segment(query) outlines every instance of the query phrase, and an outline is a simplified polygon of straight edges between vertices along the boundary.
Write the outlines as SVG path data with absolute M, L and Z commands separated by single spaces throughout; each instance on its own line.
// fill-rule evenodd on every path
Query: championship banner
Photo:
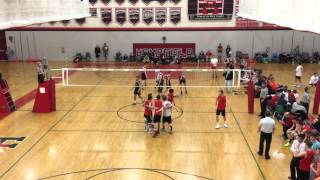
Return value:
M 189 19 L 192 20 L 228 20 L 232 19 L 234 7 L 234 0 L 189 0 L 188 3 L 188 11 Z
M 168 57 L 173 57 L 177 56 L 181 58 L 185 58 L 189 57 L 193 54 L 195 54 L 195 43 L 165 43 L 167 44 L 159 43 L 134 43 L 133 46 L 133 50 L 134 56 L 143 56 L 146 54 L 152 54 L 156 57 L 161 57 L 163 56 L 167 58 Z
M 123 2 L 124 4 L 124 0 L 115 0 L 120 6 Z
M 86 18 L 78 18 L 80 19 L 75 19 L 76 22 L 80 25 L 84 24 L 86 20 Z
M 97 17 L 97 8 L 89 8 L 89 12 L 91 15 L 91 17 Z
M 128 8 L 129 17 L 129 21 L 133 24 L 137 24 L 140 20 L 140 8 Z
M 144 3 L 148 5 L 149 4 L 151 0 L 142 0 Z
M 111 0 L 101 0 L 104 5 L 105 3 L 105 5 L 109 3 Z
M 100 9 L 101 13 L 101 17 L 102 21 L 106 24 L 109 24 L 112 20 L 112 8 L 102 8 Z
M 98 1 L 96 0 L 89 0 L 89 3 L 93 5 Z
M 119 24 L 123 24 L 126 20 L 126 8 L 115 8 L 116 20 Z
M 181 0 L 171 0 L 173 3 L 178 4 L 180 1 Z
M 143 20 L 146 24 L 150 24 L 152 21 L 153 23 L 154 9 L 152 8 L 142 8 L 142 14 Z
M 175 24 L 179 23 L 181 19 L 181 7 L 170 7 L 170 18 L 171 22 L 173 22 Z
M 162 5 L 168 0 L 158 0 L 158 2 Z
M 162 25 L 162 24 L 166 22 L 167 16 L 167 8 L 163 8 L 162 7 L 158 8 L 155 8 L 155 18 L 158 23 Z
M 128 1 L 132 4 L 135 4 L 139 1 L 137 0 L 130 0 Z

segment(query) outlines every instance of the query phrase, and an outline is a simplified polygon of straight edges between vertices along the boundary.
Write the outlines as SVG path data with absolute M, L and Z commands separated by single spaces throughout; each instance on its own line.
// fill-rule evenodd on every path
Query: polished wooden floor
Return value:
M 0 137 L 28 136 L 16 149 L 0 148 L 0 179 L 12 180 L 35 179 L 77 179 L 147 180 L 151 179 L 156 180 L 174 179 L 179 180 L 201 180 L 205 179 L 226 180 L 257 180 L 261 179 L 280 180 L 286 179 L 289 174 L 289 164 L 291 157 L 288 148 L 284 147 L 280 136 L 282 129 L 278 123 L 271 148 L 271 160 L 267 161 L 256 154 L 258 146 L 259 135 L 256 131 L 259 120 L 257 115 L 259 106 L 256 100 L 256 114 L 252 115 L 247 114 L 247 98 L 244 94 L 235 96 L 228 94 L 228 106 L 227 117 L 230 128 L 215 130 L 215 109 L 214 105 L 217 94 L 218 88 L 190 88 L 187 96 L 176 97 L 176 103 L 179 110 L 174 112 L 174 131 L 173 135 L 163 132 L 158 138 L 153 138 L 143 130 L 142 105 L 131 106 L 132 92 L 127 88 L 98 86 L 65 87 L 57 86 L 57 111 L 49 114 L 36 114 L 31 112 L 34 101 L 28 103 L 0 121 Z M 30 91 L 36 88 L 35 64 L 0 62 L 0 70 L 9 83 L 12 94 L 15 99 L 22 97 Z M 108 75 L 74 73 L 69 79 L 73 82 L 95 85 L 120 84 L 134 84 L 134 76 L 129 73 L 120 78 L 116 76 L 112 77 Z M 278 82 L 293 85 L 295 65 L 264 64 L 256 66 L 264 70 L 265 74 L 273 73 Z M 310 74 L 319 69 L 320 65 L 304 65 L 305 69 L 303 82 L 307 83 Z M 61 62 L 51 62 L 50 67 L 66 67 L 71 65 Z M 156 93 L 153 88 L 147 88 L 148 92 Z M 197 78 L 187 80 L 190 84 Z M 216 83 L 224 83 L 221 78 Z M 315 93 L 313 88 L 311 94 Z

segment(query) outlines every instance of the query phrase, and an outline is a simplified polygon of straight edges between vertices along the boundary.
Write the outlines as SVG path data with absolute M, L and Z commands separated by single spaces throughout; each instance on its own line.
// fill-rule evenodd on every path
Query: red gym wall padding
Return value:
M 33 108 L 33 112 L 42 113 L 46 113 L 51 112 L 56 110 L 55 89 L 55 83 L 52 79 L 39 84 Z
M 248 112 L 249 114 L 253 114 L 254 112 L 254 86 L 253 81 L 249 81 L 248 84 L 248 88 L 247 92 L 248 96 Z
M 314 114 L 318 114 L 319 112 L 320 96 L 320 81 L 318 81 L 316 88 L 314 100 L 313 113 Z

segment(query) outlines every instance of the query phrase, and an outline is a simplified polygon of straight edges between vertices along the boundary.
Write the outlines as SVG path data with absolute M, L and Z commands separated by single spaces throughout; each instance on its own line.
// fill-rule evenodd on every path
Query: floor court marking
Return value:
M 253 152 L 251 148 L 250 147 L 249 143 L 241 127 L 239 122 L 236 117 L 233 111 L 232 110 L 231 106 L 229 106 L 231 113 L 232 114 L 237 125 L 240 131 L 240 133 L 244 139 L 245 140 L 245 144 L 246 144 L 248 148 L 250 153 L 251 153 L 251 155 L 255 162 L 256 166 L 257 166 L 260 173 L 261 174 L 263 179 L 266 180 L 266 178 L 256 158 L 255 157 Z
M 49 131 L 52 132 L 60 132 L 71 133 L 76 132 L 93 133 L 97 132 L 112 133 L 147 133 L 143 130 L 96 130 L 92 129 L 86 130 L 77 130 L 59 129 L 53 129 Z M 176 133 L 194 134 L 198 134 L 196 133 L 203 134 L 201 133 L 206 134 L 240 134 L 240 132 L 234 131 L 222 131 L 218 130 L 220 131 L 176 131 L 172 132 L 175 134 Z M 163 133 L 167 133 L 165 132 L 160 132 Z
M 21 161 L 21 159 L 25 157 L 41 140 L 58 124 L 62 121 L 63 121 L 66 116 L 85 98 L 87 94 L 91 93 L 95 88 L 96 87 L 92 87 L 90 91 L 89 89 L 88 92 L 76 103 L 75 104 L 71 109 L 67 112 L 56 122 L 37 140 L 31 147 L 18 158 L 4 173 L 0 175 L 0 179 L 2 179 L 16 164 Z
M 185 175 L 194 177 L 207 180 L 213 180 L 213 178 L 211 178 L 194 174 L 184 172 L 180 171 L 168 170 L 160 169 L 142 168 L 108 168 L 104 169 L 98 169 L 82 171 L 77 171 L 60 174 L 55 175 L 42 178 L 38 179 L 39 180 L 43 180 L 48 179 L 65 176 L 68 175 L 84 173 L 99 171 L 104 171 L 97 174 L 100 174 L 104 172 L 107 173 L 107 172 L 116 171 L 135 170 L 150 171 L 156 172 L 154 171 L 160 172 L 171 173 Z

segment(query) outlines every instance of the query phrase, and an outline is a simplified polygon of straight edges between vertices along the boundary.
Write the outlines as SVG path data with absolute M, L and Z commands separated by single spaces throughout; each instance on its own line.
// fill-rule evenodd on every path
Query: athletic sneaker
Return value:
M 227 123 L 224 123 L 224 127 L 227 128 L 228 128 L 228 127 Z
M 215 128 L 218 129 L 220 128 L 220 125 L 218 123 Z
M 289 147 L 291 143 L 290 142 L 289 140 L 288 142 L 284 144 L 285 147 Z

